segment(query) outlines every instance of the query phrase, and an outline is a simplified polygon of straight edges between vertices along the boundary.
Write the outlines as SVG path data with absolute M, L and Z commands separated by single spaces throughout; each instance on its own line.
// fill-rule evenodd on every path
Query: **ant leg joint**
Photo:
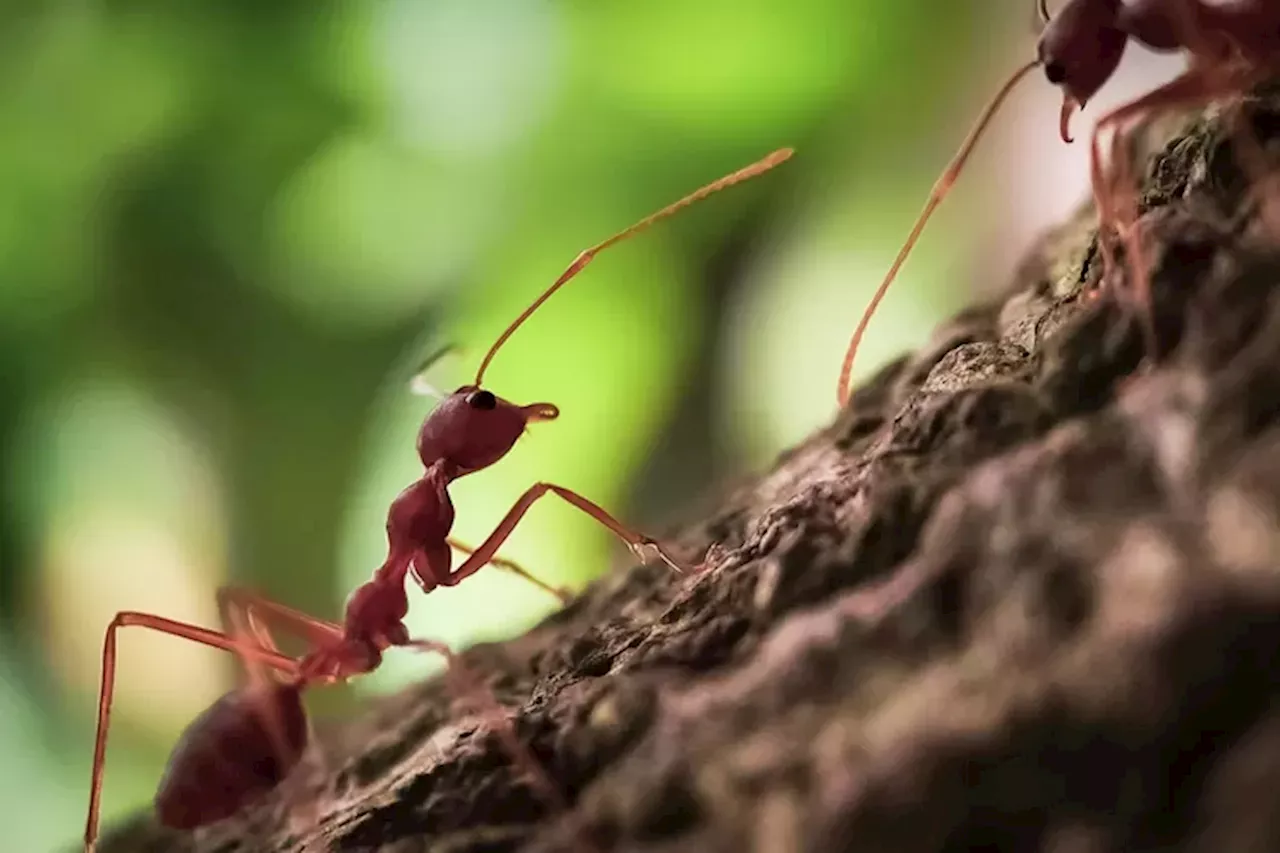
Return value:
M 668 567 L 679 574 L 693 574 L 700 573 L 705 567 L 705 562 L 695 566 L 689 566 L 675 556 L 659 541 L 649 536 L 642 536 L 636 543 L 628 543 L 628 547 L 641 563 L 648 563 L 650 552 L 656 554 Z

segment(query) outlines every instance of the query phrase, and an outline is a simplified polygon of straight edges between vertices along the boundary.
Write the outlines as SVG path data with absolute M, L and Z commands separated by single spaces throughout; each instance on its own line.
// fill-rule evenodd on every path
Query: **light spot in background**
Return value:
M 198 557 L 180 537 L 142 512 L 119 511 L 100 504 L 58 516 L 50 527 L 40 572 L 48 659 L 64 680 L 86 696 L 97 690 L 104 628 L 118 610 L 138 610 L 210 627 L 219 626 L 212 580 L 218 567 L 205 557 Z M 118 636 L 115 708 L 119 718 L 154 731 L 176 733 L 227 688 L 231 660 L 222 653 L 208 651 L 188 641 L 132 627 Z
M 525 137 L 541 118 L 559 82 L 558 68 L 560 23 L 553 5 L 545 0 L 394 0 L 384 6 L 378 54 L 384 58 L 389 78 L 394 122 L 406 138 L 428 152 L 453 160 L 489 159 Z
M 375 134 L 355 133 L 334 140 L 320 150 L 281 192 L 272 211 L 268 237 L 274 270 L 265 282 L 311 319 L 326 325 L 359 328 L 397 322 L 464 276 L 500 215 L 499 188 L 466 172 L 430 164 L 422 156 Z
M 1271 594 L 1278 580 L 1274 568 L 1274 556 L 1280 549 L 1280 532 L 1277 528 L 1275 512 L 1271 502 L 1244 489 L 1227 487 L 1216 490 L 1210 498 L 1206 512 L 1206 536 L 1215 557 L 1224 567 L 1236 571 L 1244 580 L 1253 582 Z
M 832 0 L 787 5 L 769 0 L 653 0 L 645 2 L 591 4 L 580 24 L 590 80 L 627 111 L 643 113 L 648 120 L 677 126 L 717 140 L 761 128 L 776 129 L 780 115 L 802 115 L 856 81 L 869 53 L 864 46 L 891 17 L 878 18 L 867 2 Z M 608 50 L 594 50 L 599 43 L 611 46 Z
M 760 465 L 829 421 L 836 413 L 836 386 L 843 354 L 859 317 L 897 252 L 901 238 L 918 209 L 917 200 L 900 196 L 889 203 L 877 184 L 895 179 L 869 166 L 836 173 L 842 180 L 823 177 L 837 166 L 830 162 L 813 165 L 814 184 L 798 189 L 788 233 L 779 237 L 777 245 L 760 249 L 735 302 L 727 307 L 726 341 L 716 383 L 726 395 L 720 427 L 723 444 L 742 454 L 746 465 Z M 954 235 L 942 234 L 929 245 L 920 245 L 899 275 L 866 332 L 854 366 L 854 384 L 877 371 L 887 361 L 924 342 L 949 308 L 966 296 L 939 286 L 947 273 L 941 252 L 956 244 Z
M 226 534 L 210 463 L 199 446 L 167 410 L 123 378 L 92 377 L 61 390 L 32 412 L 14 447 L 18 504 L 34 514 L 32 528 L 41 531 L 36 591 L 47 657 L 58 677 L 85 701 L 88 715 L 98 688 L 103 631 L 117 610 L 141 610 L 216 627 L 218 620 L 213 591 L 225 574 L 223 548 Z M 230 664 L 221 655 L 182 640 L 131 628 L 120 636 L 116 719 L 168 734 L 175 734 L 227 687 Z
M 386 325 L 400 320 L 464 279 L 508 214 L 510 183 L 503 169 L 510 145 L 525 142 L 546 112 L 560 79 L 556 69 L 558 22 L 553 8 L 542 0 L 445 0 L 429 3 L 393 1 L 382 8 L 373 54 L 384 61 L 389 90 L 387 127 L 367 127 L 331 141 L 288 184 L 277 199 L 269 227 L 273 274 L 267 282 L 295 307 L 321 324 L 350 328 Z
M 1097 574 L 1103 585 L 1098 595 L 1101 605 L 1095 620 L 1119 640 L 1144 638 L 1156 634 L 1173 619 L 1186 596 L 1188 584 L 1183 556 L 1172 541 L 1156 523 L 1138 521 L 1126 528 L 1115 548 L 1105 559 Z
M 65 829 L 83 816 L 87 793 L 88 772 L 69 779 L 51 759 L 46 727 L 48 711 L 36 705 L 22 681 L 16 653 L 0 634 L 0 754 L 4 759 L 0 766 L 0 800 L 6 804 L 4 815 L 17 815 L 20 803 L 21 819 L 5 819 L 4 849 L 15 851 L 44 851 L 64 849 L 75 834 Z
M 728 412 L 725 425 L 751 464 L 761 464 L 830 420 L 836 412 L 835 391 L 842 355 L 871 290 L 883 275 L 892 258 L 871 248 L 863 254 L 802 247 L 777 264 L 761 264 L 751 276 L 789 282 L 787 287 L 763 287 L 749 294 L 736 308 L 728 359 L 720 371 L 729 387 Z M 895 284 L 899 298 L 883 302 L 860 348 L 854 370 L 855 383 L 927 338 L 936 322 L 938 309 L 917 296 L 930 271 L 915 269 L 912 275 L 904 271 Z

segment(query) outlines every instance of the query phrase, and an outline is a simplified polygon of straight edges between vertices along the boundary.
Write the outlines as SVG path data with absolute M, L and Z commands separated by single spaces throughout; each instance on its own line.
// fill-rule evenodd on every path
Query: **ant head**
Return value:
M 476 385 L 464 385 L 444 399 L 428 417 L 421 427 L 418 438 L 418 453 L 423 464 L 428 467 L 438 462 L 448 462 L 462 473 L 478 470 L 493 464 L 508 452 L 523 433 L 530 422 L 554 420 L 560 412 L 552 403 L 538 403 L 522 406 L 511 403 Z
M 600 253 L 712 194 L 768 171 L 791 157 L 793 152 L 790 148 L 775 151 L 760 160 L 708 184 L 580 253 L 564 272 L 508 325 L 483 357 L 472 384 L 463 386 L 443 400 L 421 426 L 418 439 L 418 452 L 423 465 L 429 468 L 438 463 L 450 465 L 452 476 L 458 476 L 487 467 L 503 457 L 523 433 L 529 422 L 551 420 L 559 416 L 558 408 L 549 402 L 519 406 L 497 397 L 482 387 L 484 375 L 493 358 L 513 333 L 561 287 L 576 276 Z
M 298 762 L 308 741 L 307 722 L 298 684 L 271 683 L 239 689 L 226 694 L 189 725 L 173 751 L 155 797 L 156 814 L 163 826 L 187 830 L 226 818 L 256 798 L 277 787 Z
M 1064 94 L 1060 133 L 1064 141 L 1069 142 L 1068 123 L 1073 109 L 1083 107 L 1112 75 L 1119 64 L 1129 37 L 1117 25 L 1120 8 L 1120 0 L 1069 0 L 1046 25 L 1039 40 L 1037 54 L 1049 82 L 1060 87 Z

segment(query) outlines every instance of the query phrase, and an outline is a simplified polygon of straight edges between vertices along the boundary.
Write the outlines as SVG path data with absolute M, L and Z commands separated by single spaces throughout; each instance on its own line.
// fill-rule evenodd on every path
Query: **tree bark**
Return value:
M 439 678 L 376 704 L 360 717 L 319 734 L 312 759 L 268 800 L 195 835 L 161 831 L 144 815 L 103 839 L 102 853 L 126 851 L 726 851 L 832 851 L 1280 849 L 1280 702 L 1280 261 L 1235 158 L 1220 110 L 1160 128 L 1147 126 L 1136 144 L 1159 351 L 1148 359 L 1127 285 L 1098 291 L 1101 261 L 1090 207 L 1034 246 L 1004 297 L 965 311 L 939 329 L 928 346 L 880 370 L 829 427 L 783 455 L 773 470 L 737 490 L 679 539 L 690 554 L 716 543 L 706 573 L 682 578 L 655 564 L 603 577 L 572 604 L 518 640 L 476 647 L 463 656 L 469 672 L 483 675 L 568 807 L 555 808 L 513 763 L 493 725 Z M 1244 112 L 1263 142 L 1280 135 L 1280 99 L 1271 91 L 1247 99 Z

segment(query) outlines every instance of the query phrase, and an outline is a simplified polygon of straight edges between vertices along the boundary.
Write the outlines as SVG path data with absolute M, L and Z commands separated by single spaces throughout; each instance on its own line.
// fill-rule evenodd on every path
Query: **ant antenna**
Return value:
M 1036 59 L 1019 68 L 1010 76 L 985 107 L 951 162 L 935 183 L 928 199 L 906 241 L 900 250 L 890 269 L 865 310 L 851 338 L 840 372 L 837 389 L 837 400 L 842 409 L 848 400 L 850 391 L 849 385 L 854 359 L 867 325 L 920 235 L 933 212 L 949 192 L 983 132 L 999 107 L 1021 78 L 1042 62 Z
M 1036 0 L 1036 7 L 1042 23 L 1047 25 L 1051 20 L 1051 15 L 1048 8 L 1048 0 Z
M 775 151 L 758 161 L 710 183 L 679 200 L 646 217 L 630 227 L 580 253 L 565 271 L 506 328 L 486 354 L 477 372 L 474 384 L 479 387 L 486 369 L 499 349 L 524 321 L 538 309 L 553 293 L 584 269 L 598 253 L 644 230 L 663 219 L 719 191 L 768 171 L 791 157 L 794 152 L 790 147 Z

